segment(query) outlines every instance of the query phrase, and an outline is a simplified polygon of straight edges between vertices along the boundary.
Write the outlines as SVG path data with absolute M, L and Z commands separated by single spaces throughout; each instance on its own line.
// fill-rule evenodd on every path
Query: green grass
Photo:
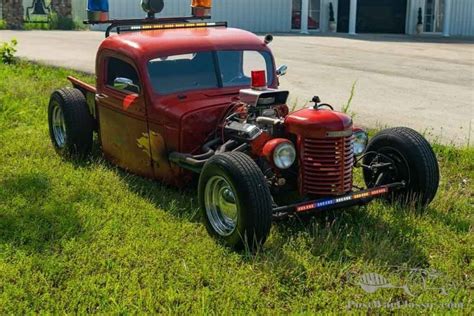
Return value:
M 16 65 L 0 65 L 0 314 L 39 312 L 61 313 L 110 312 L 116 313 L 135 312 L 235 314 L 304 313 L 345 311 L 350 301 L 361 303 L 407 301 L 413 303 L 462 303 L 464 308 L 451 310 L 456 313 L 472 314 L 473 281 L 473 253 L 474 149 L 434 146 L 441 165 L 441 187 L 436 199 L 423 215 L 378 202 L 367 206 L 319 216 L 307 221 L 297 219 L 275 223 L 264 251 L 254 256 L 235 253 L 215 243 L 196 219 L 197 203 L 194 189 L 182 191 L 120 171 L 103 160 L 97 148 L 90 161 L 79 163 L 61 160 L 50 145 L 47 124 L 47 105 L 50 93 L 55 89 L 67 85 L 66 76 L 72 72 L 22 62 Z M 446 274 L 440 282 L 449 289 L 446 297 L 434 290 L 427 290 L 410 297 L 400 289 L 382 289 L 373 294 L 366 293 L 349 277 L 371 272 L 381 273 L 393 283 L 404 283 L 406 276 L 395 271 L 393 266 L 433 268 Z M 420 307 L 401 311 L 419 313 L 428 310 Z M 93 83 L 93 77 L 76 73 L 80 78 Z M 446 312 L 446 308 L 435 306 L 430 311 Z M 390 311 L 384 307 L 371 312 Z

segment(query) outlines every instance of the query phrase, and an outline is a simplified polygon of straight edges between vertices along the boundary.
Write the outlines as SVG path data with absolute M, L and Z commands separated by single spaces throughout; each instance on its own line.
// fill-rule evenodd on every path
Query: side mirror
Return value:
M 279 67 L 276 72 L 279 77 L 286 75 L 288 68 L 286 65 L 283 65 Z
M 125 91 L 131 91 L 129 92 L 139 93 L 140 91 L 140 89 L 138 85 L 135 85 L 131 79 L 121 77 L 117 77 L 119 78 L 114 79 L 114 82 L 113 87 L 118 90 Z

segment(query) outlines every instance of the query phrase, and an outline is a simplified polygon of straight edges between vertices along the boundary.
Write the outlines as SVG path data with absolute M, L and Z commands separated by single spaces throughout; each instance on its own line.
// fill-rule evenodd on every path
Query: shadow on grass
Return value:
M 25 174 L 0 182 L 0 199 L 4 199 L 6 207 L 0 214 L 0 243 L 8 243 L 18 248 L 23 248 L 28 251 L 41 252 L 55 247 L 55 245 L 66 239 L 74 238 L 81 233 L 81 225 L 72 203 L 52 194 L 48 178 L 38 174 Z
M 246 256 L 252 261 L 258 260 L 269 261 L 278 266 L 280 262 L 286 262 L 283 248 L 297 236 L 303 233 L 309 243 L 308 247 L 312 256 L 338 262 L 348 262 L 360 260 L 375 262 L 386 265 L 393 265 L 412 264 L 418 267 L 427 265 L 427 259 L 424 253 L 414 241 L 419 235 L 419 231 L 407 220 L 403 210 L 395 210 L 395 220 L 388 223 L 379 216 L 372 215 L 363 207 L 346 210 L 329 212 L 313 216 L 303 220 L 297 218 L 275 223 L 273 227 L 272 239 L 260 256 Z M 200 222 L 196 188 L 198 183 L 192 183 L 185 189 L 178 189 L 156 181 L 133 175 L 115 166 L 102 158 L 100 151 L 95 150 L 92 159 L 93 163 L 99 163 L 110 169 L 115 170 L 130 191 L 153 204 L 156 208 L 161 209 L 178 218 L 196 222 Z M 81 162 L 72 162 L 78 167 L 90 167 L 91 161 L 85 163 Z M 386 210 L 388 206 L 381 206 Z
M 197 194 L 197 180 L 195 180 L 186 187 L 181 189 L 173 186 L 168 185 L 157 180 L 150 179 L 135 175 L 113 164 L 104 158 L 100 149 L 96 144 L 93 149 L 90 159 L 84 160 L 65 160 L 66 163 L 71 163 L 77 168 L 89 168 L 95 164 L 99 164 L 110 170 L 114 170 L 121 180 L 131 192 L 153 204 L 156 208 L 164 210 L 176 217 L 189 220 L 193 222 L 199 222 Z
M 394 221 L 388 222 L 379 216 L 368 212 L 365 206 L 345 210 L 333 211 L 313 216 L 310 220 L 303 220 L 295 219 L 281 223 L 274 228 L 277 232 L 274 244 L 275 251 L 279 251 L 286 242 L 294 236 L 303 233 L 308 242 L 306 246 L 314 257 L 342 263 L 362 260 L 383 265 L 397 266 L 409 264 L 419 268 L 428 265 L 428 260 L 425 254 L 416 241 L 420 234 L 419 230 L 408 220 L 403 210 L 394 210 Z

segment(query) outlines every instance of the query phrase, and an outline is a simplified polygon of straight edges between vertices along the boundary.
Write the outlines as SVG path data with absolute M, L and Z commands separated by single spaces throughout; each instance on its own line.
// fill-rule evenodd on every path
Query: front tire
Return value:
M 232 152 L 217 155 L 211 158 L 204 167 L 199 180 L 199 198 L 202 215 L 207 229 L 210 234 L 225 245 L 237 250 L 247 249 L 253 252 L 259 249 L 264 243 L 269 235 L 272 219 L 272 198 L 264 176 L 258 166 L 248 155 L 238 152 Z
M 400 202 L 405 205 L 413 204 L 417 206 L 425 207 L 433 200 L 437 192 L 439 184 L 439 166 L 434 152 L 431 146 L 425 138 L 417 132 L 409 128 L 400 127 L 383 130 L 375 136 L 370 142 L 366 150 L 366 154 L 363 161 L 364 166 L 373 166 L 376 164 L 391 163 L 391 168 L 382 168 L 378 170 L 372 170 L 365 168 L 363 173 L 366 184 L 369 188 L 379 185 L 403 181 L 407 184 L 405 188 L 393 194 L 392 199 Z
M 80 158 L 84 158 L 91 152 L 93 140 L 93 121 L 88 109 L 85 97 L 80 90 L 72 88 L 63 88 L 54 92 L 51 97 L 48 110 L 48 117 L 50 136 L 53 146 L 58 154 L 64 157 L 69 158 L 73 157 Z

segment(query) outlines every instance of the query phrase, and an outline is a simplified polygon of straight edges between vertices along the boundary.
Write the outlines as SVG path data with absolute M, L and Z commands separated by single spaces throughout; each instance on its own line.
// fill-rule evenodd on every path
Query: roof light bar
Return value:
M 227 22 L 199 22 L 197 23 L 180 23 L 160 24 L 138 25 L 127 27 L 129 28 L 120 28 L 120 32 L 134 31 L 147 30 L 173 29 L 193 28 L 208 27 L 227 27 Z

